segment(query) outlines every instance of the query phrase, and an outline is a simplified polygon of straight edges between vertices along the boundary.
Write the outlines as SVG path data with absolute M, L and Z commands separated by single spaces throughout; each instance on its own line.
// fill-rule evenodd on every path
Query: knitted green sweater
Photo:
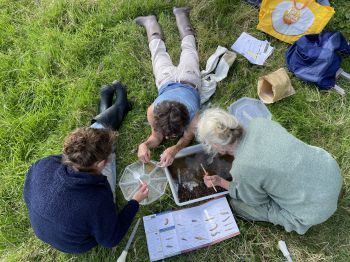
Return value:
M 281 126 L 274 121 L 263 119 L 253 119 L 234 152 L 235 158 L 230 172 L 233 178 L 229 188 L 230 196 L 251 206 L 267 206 L 267 220 L 276 224 L 284 224 L 278 221 L 286 220 L 291 221 L 298 221 L 293 225 L 283 225 L 288 232 L 294 230 L 303 235 L 310 226 L 323 222 L 335 212 L 342 181 L 338 164 L 326 151 L 320 148 L 308 145 L 291 135 Z

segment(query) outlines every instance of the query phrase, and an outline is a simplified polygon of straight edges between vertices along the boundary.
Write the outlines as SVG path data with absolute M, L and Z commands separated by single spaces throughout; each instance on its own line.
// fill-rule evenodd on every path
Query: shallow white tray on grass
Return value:
M 221 192 L 191 200 L 185 201 L 186 202 L 181 202 L 179 201 L 178 192 L 178 185 L 172 177 L 168 168 L 165 168 L 166 177 L 167 177 L 171 190 L 175 202 L 178 206 L 182 206 L 190 204 L 209 199 L 228 194 L 229 192 L 227 191 Z M 205 151 L 204 150 L 204 148 L 202 144 L 198 144 L 193 146 L 187 147 L 181 150 L 176 154 L 175 159 L 180 158 L 197 153 Z

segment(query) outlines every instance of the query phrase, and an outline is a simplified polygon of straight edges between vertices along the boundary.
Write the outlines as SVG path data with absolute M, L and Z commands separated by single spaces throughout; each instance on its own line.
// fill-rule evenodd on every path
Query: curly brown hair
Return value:
M 116 132 L 110 129 L 97 129 L 86 127 L 84 128 L 79 128 L 72 132 L 65 138 L 63 152 L 63 163 L 67 165 L 72 166 L 82 171 L 90 170 L 95 163 L 103 160 L 107 160 L 113 149 L 113 145 L 116 139 Z
M 184 104 L 174 101 L 164 101 L 155 107 L 154 112 L 154 129 L 161 134 L 166 137 L 170 137 L 174 136 L 178 137 L 182 136 L 183 133 L 190 120 L 188 111 Z

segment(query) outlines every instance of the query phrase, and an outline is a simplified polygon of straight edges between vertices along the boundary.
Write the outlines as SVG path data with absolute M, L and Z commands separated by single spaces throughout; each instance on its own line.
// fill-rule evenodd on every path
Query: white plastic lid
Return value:
M 139 203 L 142 205 L 146 205 L 151 203 L 155 201 L 161 197 L 164 193 L 167 185 L 167 178 L 165 173 L 164 168 L 159 167 L 155 161 L 145 164 L 139 161 L 136 162 L 126 167 L 119 181 L 119 186 L 123 194 L 124 198 L 128 201 L 131 199 L 138 189 L 141 183 L 141 181 L 148 184 L 149 189 L 149 193 L 147 198 Z
M 236 117 L 239 122 L 243 127 L 247 128 L 251 120 L 255 118 L 262 118 L 271 119 L 272 115 L 268 109 L 263 102 L 257 99 L 255 99 L 247 97 L 243 97 L 232 104 L 229 106 L 228 111 Z

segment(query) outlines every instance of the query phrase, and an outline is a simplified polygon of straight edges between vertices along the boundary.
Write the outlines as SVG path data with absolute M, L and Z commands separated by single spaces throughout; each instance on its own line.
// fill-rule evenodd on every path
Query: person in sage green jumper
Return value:
M 342 181 L 339 167 L 335 159 L 327 152 L 320 148 L 306 144 L 292 135 L 284 128 L 274 121 L 261 118 L 252 119 L 249 126 L 245 131 L 238 123 L 234 116 L 221 109 L 213 109 L 203 111 L 197 126 L 197 139 L 207 146 L 209 152 L 234 155 L 234 160 L 230 172 L 233 180 L 230 182 L 218 176 L 205 176 L 204 181 L 207 187 L 219 186 L 228 190 L 231 197 L 230 201 L 235 212 L 240 216 L 248 220 L 257 221 L 264 221 L 283 226 L 287 232 L 295 231 L 299 234 L 304 234 L 312 226 L 324 222 L 336 211 L 339 194 L 341 189 Z

